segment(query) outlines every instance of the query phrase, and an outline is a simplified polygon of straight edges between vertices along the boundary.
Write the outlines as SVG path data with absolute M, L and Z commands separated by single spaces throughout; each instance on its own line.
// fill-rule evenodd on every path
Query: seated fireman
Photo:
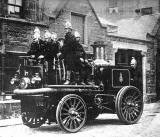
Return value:
M 80 35 L 76 30 L 75 33 L 75 43 L 74 47 L 75 59 L 75 67 L 77 68 L 75 68 L 77 72 L 78 70 L 80 78 L 79 80 L 80 80 L 78 84 L 86 84 L 88 85 L 93 84 L 89 82 L 89 75 L 91 72 L 91 66 L 90 66 L 88 61 L 86 57 L 86 54 L 84 50 L 82 45 L 80 43 Z
M 65 34 L 64 45 L 61 50 L 63 59 L 64 59 L 64 61 L 66 69 L 66 81 L 64 83 L 65 85 L 69 85 L 70 84 L 71 76 L 71 72 L 75 70 L 74 59 L 74 46 L 75 38 L 73 34 L 72 33 L 72 27 L 70 22 L 66 22 L 65 27 Z
M 43 41 L 41 39 L 40 35 L 40 31 L 38 27 L 36 27 L 34 31 L 33 38 L 33 42 L 31 44 L 30 49 L 27 54 L 28 55 L 29 55 L 33 58 L 38 59 L 41 54 L 42 56 L 43 52 Z

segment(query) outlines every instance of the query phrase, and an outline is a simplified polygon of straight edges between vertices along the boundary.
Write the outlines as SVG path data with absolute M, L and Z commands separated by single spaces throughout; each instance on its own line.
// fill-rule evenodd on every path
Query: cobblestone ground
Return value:
M 42 127 L 35 129 L 31 129 L 23 125 L 15 125 L 4 127 L 0 127 L 0 137 L 51 137 L 60 137 L 58 136 L 65 137 L 160 137 L 160 103 L 155 103 L 157 104 L 150 105 L 151 107 L 145 109 L 141 119 L 137 124 L 131 125 L 125 125 L 118 120 L 117 115 L 109 114 L 103 114 L 99 116 L 96 120 L 89 123 L 84 127 L 77 133 L 73 133 L 73 134 L 66 133 L 61 130 L 58 125 L 55 124 L 51 125 L 43 125 Z

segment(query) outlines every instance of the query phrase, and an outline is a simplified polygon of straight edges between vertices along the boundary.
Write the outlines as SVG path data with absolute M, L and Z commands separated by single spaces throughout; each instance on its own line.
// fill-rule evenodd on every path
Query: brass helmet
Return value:
M 52 40 L 56 40 L 57 38 L 57 34 L 54 32 L 51 33 L 51 38 Z
M 65 24 L 65 29 L 69 29 L 67 28 L 72 29 L 72 26 L 70 22 L 68 20 Z
M 33 36 L 33 40 L 36 41 L 39 39 L 40 39 L 40 31 L 38 27 L 35 27 Z
M 47 39 L 51 38 L 51 33 L 47 30 L 45 30 L 44 38 Z
M 75 30 L 74 35 L 76 38 L 80 38 L 80 35 L 78 31 L 76 31 Z

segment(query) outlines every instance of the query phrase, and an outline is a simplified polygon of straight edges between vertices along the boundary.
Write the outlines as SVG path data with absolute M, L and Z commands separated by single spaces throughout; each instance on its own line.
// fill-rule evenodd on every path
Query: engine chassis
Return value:
M 133 124 L 137 122 L 140 118 L 142 114 L 143 110 L 143 97 L 140 92 L 136 87 L 130 86 L 126 86 L 120 89 L 117 94 L 105 94 L 104 90 L 103 90 L 98 86 L 64 85 L 50 85 L 44 88 L 36 89 L 18 89 L 14 90 L 15 98 L 19 99 L 21 100 L 22 118 L 24 124 L 32 128 L 36 128 L 39 127 L 46 122 L 50 124 L 50 123 L 54 122 L 58 123 L 61 128 L 65 131 L 70 132 L 76 132 L 80 130 L 87 121 L 95 119 L 99 114 L 104 113 L 116 113 L 121 121 L 127 124 Z M 64 123 L 62 115 L 66 114 L 70 117 L 70 121 L 72 121 L 72 125 L 66 126 Z M 78 107 L 84 107 L 82 112 L 77 112 L 76 109 Z M 76 107 L 77 102 L 82 102 L 80 105 Z M 79 115 L 83 112 L 85 115 Z M 64 106 L 69 103 L 69 106 Z M 65 113 L 63 109 L 67 110 Z
M 66 85 L 54 84 L 52 85 L 45 82 L 47 81 L 46 76 L 51 75 L 46 73 L 46 67 L 43 65 L 35 66 L 31 66 L 24 62 L 24 65 L 20 67 L 19 71 L 21 76 L 26 75 L 32 78 L 32 74 L 38 71 L 42 79 L 40 84 L 42 85 L 37 87 L 30 84 L 27 89 L 18 89 L 18 88 L 13 91 L 13 98 L 21 100 L 21 104 L 22 120 L 24 124 L 31 128 L 35 128 L 39 127 L 45 123 L 51 124 L 52 122 L 56 122 L 60 126 L 62 130 L 69 132 L 78 132 L 84 125 L 87 121 L 94 120 L 99 114 L 104 113 L 116 113 L 121 121 L 126 124 L 133 124 L 138 122 L 142 114 L 143 110 L 143 95 L 141 91 L 136 87 L 131 85 L 130 76 L 130 72 L 129 68 L 118 67 L 114 66 L 106 66 L 108 67 L 99 66 L 95 67 L 94 75 L 92 81 L 95 83 L 92 85 Z M 17 77 L 15 77 L 15 82 L 17 82 Z

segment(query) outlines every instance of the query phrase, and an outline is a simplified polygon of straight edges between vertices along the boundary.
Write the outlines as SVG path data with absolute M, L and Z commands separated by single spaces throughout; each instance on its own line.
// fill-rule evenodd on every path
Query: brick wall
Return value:
M 28 22 L 22 19 L 1 18 L 0 18 L 1 24 L 0 22 L 1 27 L 0 28 L 4 28 L 0 30 L 1 37 L 2 39 L 2 32 L 3 34 L 3 39 L 5 47 L 5 50 L 6 52 L 4 56 L 4 61 L 3 73 L 2 70 L 2 61 L 0 61 L 0 92 L 10 92 L 12 91 L 10 86 L 9 85 L 10 78 L 11 78 L 17 69 L 19 64 L 18 59 L 18 55 L 21 55 L 29 51 L 31 40 L 32 42 L 32 36 L 35 26 L 38 26 L 43 33 L 46 28 L 48 28 L 48 26 L 41 24 L 30 22 Z M 2 74 L 3 75 L 3 79 L 2 81 Z M 5 82 L 2 83 L 3 80 Z M 2 47 L 2 46 L 0 47 L 1 49 Z
M 16 21 L 18 20 L 12 21 L 13 20 L 8 20 L 3 24 L 4 26 L 4 30 L 5 28 L 6 37 L 5 35 L 6 39 L 3 41 L 5 41 L 6 51 L 14 51 L 27 52 L 29 50 L 29 46 L 32 40 L 33 33 L 35 26 L 38 26 L 40 28 L 41 32 L 44 32 L 45 29 L 48 28 L 48 27 L 44 25 L 40 26 L 40 25 L 35 23 L 34 25 L 34 23 L 32 24 L 21 21 Z

